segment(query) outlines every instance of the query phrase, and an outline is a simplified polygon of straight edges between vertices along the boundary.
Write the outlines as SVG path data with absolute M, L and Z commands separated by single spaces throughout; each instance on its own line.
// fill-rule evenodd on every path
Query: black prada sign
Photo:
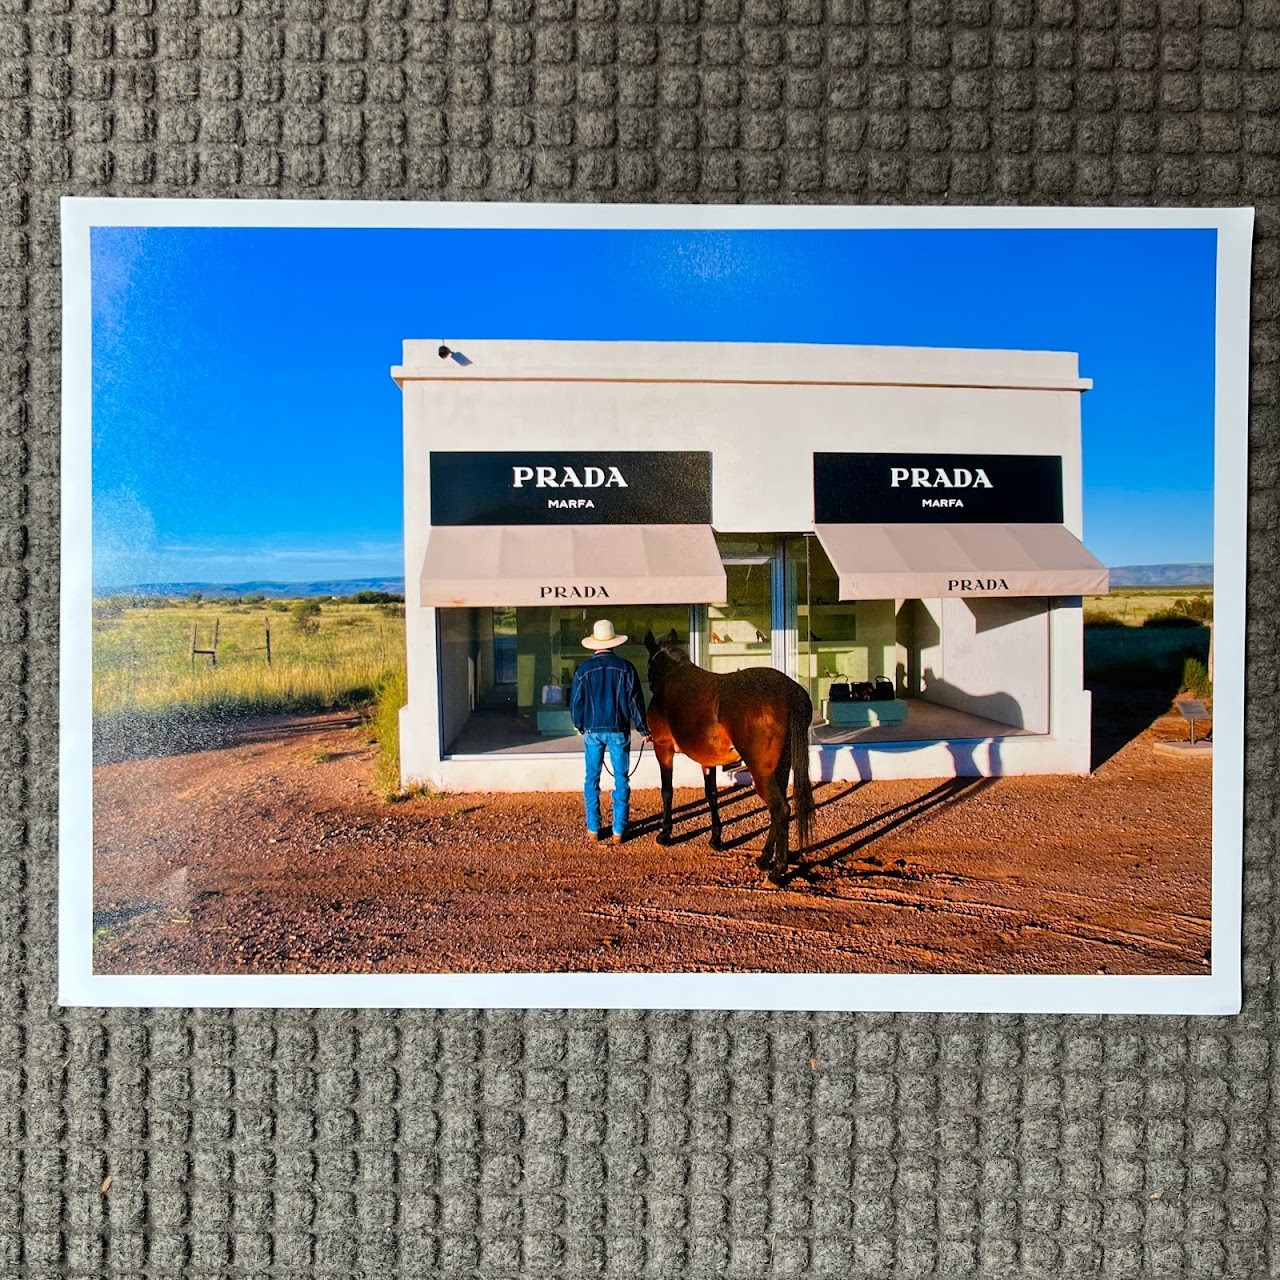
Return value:
M 711 455 L 707 452 L 646 452 L 617 450 L 594 452 L 434 452 L 429 456 L 432 525 L 710 524 L 711 520 Z
M 847 453 L 814 453 L 814 507 L 816 524 L 855 523 L 1061 523 L 1063 519 L 1062 459 L 1058 456 L 1018 455 Z

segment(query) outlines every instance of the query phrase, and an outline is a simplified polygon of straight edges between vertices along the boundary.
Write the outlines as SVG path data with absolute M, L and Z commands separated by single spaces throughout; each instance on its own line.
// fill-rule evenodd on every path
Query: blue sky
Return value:
M 1075 350 L 1095 389 L 1084 396 L 1085 541 L 1109 565 L 1212 560 L 1215 232 L 1209 231 L 1090 230 L 696 232 L 95 228 L 92 234 L 95 585 L 100 589 L 143 581 L 293 581 L 402 574 L 401 394 L 388 375 L 406 338 L 717 340 Z

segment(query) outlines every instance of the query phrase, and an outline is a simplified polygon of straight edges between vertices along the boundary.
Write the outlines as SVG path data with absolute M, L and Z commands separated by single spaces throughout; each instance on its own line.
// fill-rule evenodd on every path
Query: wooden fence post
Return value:
M 210 656 L 212 666 L 217 667 L 217 650 L 219 639 L 220 620 L 215 619 L 212 641 L 212 647 L 208 649 L 201 649 L 197 647 L 197 624 L 193 622 L 190 645 L 190 657 L 192 669 L 194 670 L 194 659 L 196 655 Z

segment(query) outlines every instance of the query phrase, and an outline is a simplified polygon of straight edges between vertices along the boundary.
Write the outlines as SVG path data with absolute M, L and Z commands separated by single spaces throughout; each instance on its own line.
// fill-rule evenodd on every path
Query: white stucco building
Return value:
M 619 651 L 645 674 L 644 631 L 676 629 L 698 663 L 721 672 L 750 664 L 773 664 L 804 684 L 813 696 L 812 772 L 816 780 L 1089 772 L 1091 695 L 1082 687 L 1082 596 L 1107 591 L 1107 570 L 1082 546 L 1081 395 L 1089 388 L 1070 353 L 789 345 L 460 341 L 407 341 L 393 376 L 403 389 L 408 703 L 400 715 L 403 779 L 476 790 L 580 790 L 581 753 L 561 701 L 594 620 L 607 616 L 632 642 Z M 838 697 L 846 684 L 879 683 L 875 701 L 852 704 Z M 657 786 L 657 766 L 647 754 L 632 785 Z M 699 770 L 677 757 L 677 785 L 698 785 Z

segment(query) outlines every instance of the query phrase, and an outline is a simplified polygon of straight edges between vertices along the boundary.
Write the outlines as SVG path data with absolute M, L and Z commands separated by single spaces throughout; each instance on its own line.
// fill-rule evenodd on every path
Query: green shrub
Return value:
M 1206 665 L 1194 658 L 1187 658 L 1184 663 L 1182 680 L 1179 692 L 1191 693 L 1197 699 L 1206 700 L 1212 698 L 1212 685 Z
M 293 603 L 289 610 L 291 622 L 295 630 L 304 635 L 314 635 L 319 630 L 321 607 L 318 602 L 312 599 L 299 599 Z
M 403 595 L 373 590 L 361 590 L 347 596 L 337 598 L 337 602 L 349 604 L 389 604 L 398 603 L 403 604 L 404 600 Z
M 1213 610 L 1212 600 L 1201 594 L 1188 598 L 1180 598 L 1176 600 L 1173 607 L 1175 611 L 1199 622 L 1206 622 L 1212 620 Z
M 398 800 L 403 794 L 400 778 L 399 743 L 399 712 L 407 701 L 407 674 L 402 669 L 386 674 L 376 682 L 374 693 L 374 702 L 369 723 L 370 737 L 378 746 L 374 767 L 375 790 L 386 801 Z
M 1149 616 L 1141 623 L 1145 627 L 1186 628 L 1200 628 L 1203 624 L 1197 619 L 1179 611 L 1175 608 L 1158 610 Z
M 1085 626 L 1094 627 L 1121 627 L 1125 624 L 1119 616 L 1102 609 L 1084 609 L 1083 614 L 1083 622 Z

